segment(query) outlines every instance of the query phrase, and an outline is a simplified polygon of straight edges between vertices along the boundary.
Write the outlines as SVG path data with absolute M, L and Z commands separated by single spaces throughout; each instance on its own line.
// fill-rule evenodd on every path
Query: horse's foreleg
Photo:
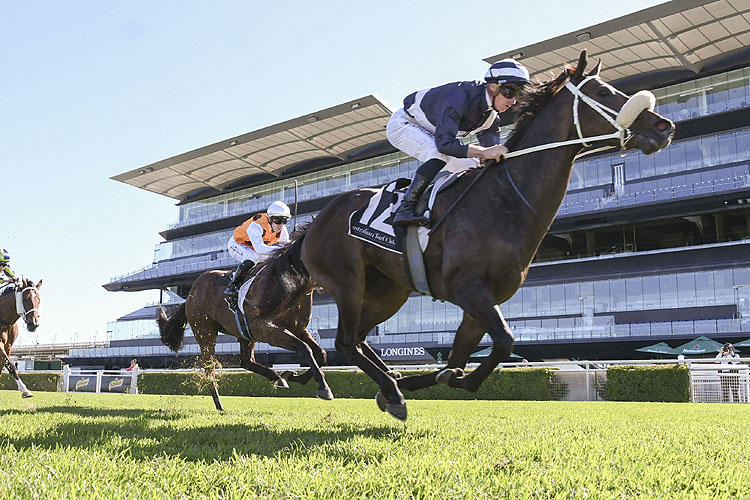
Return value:
M 239 339 L 241 350 L 241 367 L 251 372 L 257 373 L 271 381 L 276 388 L 287 388 L 289 387 L 285 379 L 283 378 L 272 369 L 255 361 L 254 354 L 255 343 L 251 343 L 244 339 Z
M 28 390 L 28 389 L 22 381 L 14 365 L 11 361 L 9 356 L 6 350 L 5 346 L 0 346 L 0 363 L 6 367 L 11 375 L 12 375 L 23 398 L 29 398 L 34 396 L 32 392 Z M 16 324 L 13 326 L 17 328 Z
M 463 388 L 463 369 L 484 335 L 485 329 L 468 315 L 464 314 L 461 322 L 456 332 L 451 351 L 446 367 L 439 370 L 420 375 L 409 376 L 398 380 L 399 388 L 412 391 L 432 386 L 438 383 L 438 376 L 440 376 L 440 381 L 452 387 Z
M 312 337 L 307 330 L 304 330 L 303 334 L 298 337 L 308 345 L 312 352 L 313 356 L 319 367 L 325 366 L 327 363 L 327 353 Z M 280 375 L 290 381 L 302 384 L 303 385 L 313 378 L 315 371 L 309 368 L 300 374 L 295 374 L 290 371 L 285 371 Z
M 294 350 L 310 365 L 309 371 L 318 383 L 318 387 L 317 396 L 322 399 L 327 400 L 332 400 L 334 397 L 332 392 L 314 356 L 313 351 L 308 344 L 304 342 L 287 330 L 284 332 L 291 338 L 289 339 L 294 346 Z
M 503 316 L 498 305 L 494 304 L 489 292 L 483 293 L 483 288 L 475 287 L 471 293 L 467 293 L 465 302 L 459 305 L 463 307 L 464 311 L 473 318 L 489 333 L 493 343 L 490 353 L 480 364 L 478 368 L 459 380 L 451 380 L 450 385 L 462 386 L 471 392 L 475 392 L 484 380 L 488 377 L 501 361 L 507 360 L 512 351 L 514 343 L 514 336 Z M 476 343 L 470 349 L 476 348 Z

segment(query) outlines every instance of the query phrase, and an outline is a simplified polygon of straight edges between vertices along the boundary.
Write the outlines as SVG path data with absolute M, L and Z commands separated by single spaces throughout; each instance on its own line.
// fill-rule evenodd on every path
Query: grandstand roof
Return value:
M 393 111 L 391 107 L 374 94 L 222 141 L 117 175 L 111 178 L 130 185 L 180 200 L 192 193 L 201 192 L 219 194 L 239 181 L 254 177 L 271 179 L 280 176 L 291 169 L 298 171 L 301 164 L 321 166 L 351 159 L 364 149 L 385 140 L 385 126 Z
M 540 81 L 548 80 L 559 72 L 565 63 L 575 63 L 582 49 L 587 49 L 589 58 L 603 59 L 602 77 L 622 88 L 634 80 L 641 82 L 647 80 L 647 76 L 658 77 L 658 83 L 663 84 L 671 74 L 674 80 L 690 77 L 737 58 L 741 54 L 748 57 L 750 42 L 750 0 L 674 0 L 608 21 L 534 44 L 501 53 L 485 59 L 489 64 L 504 58 L 513 57 L 526 65 L 533 77 Z M 574 15 L 575 6 L 571 3 L 571 15 Z

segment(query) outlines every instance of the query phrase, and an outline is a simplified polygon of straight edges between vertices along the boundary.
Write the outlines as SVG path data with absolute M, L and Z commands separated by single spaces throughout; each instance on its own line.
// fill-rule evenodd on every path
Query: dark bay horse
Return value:
M 19 334 L 18 319 L 22 317 L 29 332 L 34 332 L 39 324 L 39 312 L 40 298 L 39 289 L 43 283 L 41 279 L 35 286 L 31 280 L 23 278 L 13 286 L 6 286 L 0 295 L 0 374 L 5 366 L 15 380 L 24 398 L 33 397 L 33 393 L 26 388 L 10 358 L 12 346 Z
M 498 364 L 510 355 L 515 339 L 498 306 L 509 299 L 525 280 L 529 266 L 565 195 L 574 161 L 587 141 L 599 146 L 636 148 L 648 155 L 669 145 L 675 125 L 652 111 L 654 95 L 643 91 L 630 98 L 598 78 L 601 63 L 586 75 L 587 55 L 583 51 L 575 68 L 566 68 L 557 78 L 529 91 L 518 105 L 519 119 L 506 145 L 511 152 L 506 160 L 467 173 L 439 197 L 431 213 L 433 223 L 446 217 L 432 232 L 424 257 L 428 282 L 434 297 L 458 305 L 464 311 L 445 370 L 397 380 L 365 340 L 367 332 L 396 313 L 413 290 L 402 256 L 348 236 L 349 214 L 368 203 L 376 190 L 362 189 L 342 194 L 330 202 L 309 225 L 303 238 L 294 243 L 301 246 L 301 260 L 314 281 L 333 296 L 340 312 L 335 348 L 374 380 L 381 388 L 376 397 L 380 409 L 399 419 L 407 419 L 405 400 L 400 389 L 413 390 L 441 383 L 475 392 Z M 491 352 L 473 372 L 464 376 L 463 369 L 486 331 L 493 341 Z M 512 153 L 547 144 L 547 148 L 517 156 Z M 473 182 L 469 196 L 461 196 Z
M 307 362 L 310 368 L 298 376 L 287 371 L 280 375 L 270 368 L 256 362 L 254 356 L 255 342 L 248 341 L 240 334 L 234 312 L 229 308 L 223 293 L 230 279 L 231 271 L 208 271 L 200 275 L 191 288 L 187 300 L 168 316 L 159 306 L 157 319 L 162 342 L 175 352 L 181 349 L 186 321 L 191 326 L 196 342 L 200 345 L 204 369 L 212 382 L 210 389 L 217 409 L 223 411 L 216 383 L 216 365 L 215 348 L 218 331 L 238 338 L 241 350 L 241 366 L 245 369 L 259 374 L 269 379 L 277 388 L 288 388 L 287 380 L 304 384 L 314 377 L 318 383 L 317 397 L 327 400 L 333 399 L 333 395 L 319 367 L 327 361 L 327 354 L 306 329 L 312 315 L 312 294 L 314 285 L 308 273 L 300 267 L 299 246 L 294 246 L 290 243 L 254 269 L 252 273 L 255 277 L 243 304 L 248 325 L 253 339 L 296 352 Z M 297 233 L 292 236 L 292 242 L 302 234 Z

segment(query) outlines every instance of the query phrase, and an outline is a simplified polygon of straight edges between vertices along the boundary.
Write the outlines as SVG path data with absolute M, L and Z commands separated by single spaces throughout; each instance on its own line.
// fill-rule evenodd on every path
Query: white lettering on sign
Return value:
M 397 356 L 421 356 L 425 355 L 425 347 L 400 347 L 398 348 L 391 347 L 387 348 L 380 348 L 380 355 L 384 357 Z

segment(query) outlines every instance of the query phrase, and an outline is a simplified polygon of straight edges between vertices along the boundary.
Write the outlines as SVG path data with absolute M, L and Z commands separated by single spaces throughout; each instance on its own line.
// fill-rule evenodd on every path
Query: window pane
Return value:
M 661 303 L 663 308 L 674 308 L 678 307 L 677 290 L 677 281 L 675 275 L 659 276 Z
M 644 308 L 647 309 L 657 309 L 661 307 L 659 292 L 659 276 L 647 276 L 642 279 Z
M 610 295 L 612 307 L 612 311 L 622 311 L 626 310 L 626 299 L 625 280 L 610 280 Z
M 641 310 L 643 307 L 642 284 L 642 280 L 639 276 L 634 278 L 628 278 L 625 280 L 626 284 L 627 308 L 628 311 L 637 310 Z
M 677 275 L 678 299 L 679 307 L 693 307 L 696 305 L 695 288 L 695 281 L 693 273 L 685 273 Z
M 610 303 L 609 282 L 605 280 L 606 281 L 600 281 L 594 282 L 595 312 L 608 312 L 611 310 Z
M 697 302 L 697 306 L 710 306 L 715 304 L 714 289 L 714 276 L 712 272 L 699 272 L 695 274 L 695 279 Z

